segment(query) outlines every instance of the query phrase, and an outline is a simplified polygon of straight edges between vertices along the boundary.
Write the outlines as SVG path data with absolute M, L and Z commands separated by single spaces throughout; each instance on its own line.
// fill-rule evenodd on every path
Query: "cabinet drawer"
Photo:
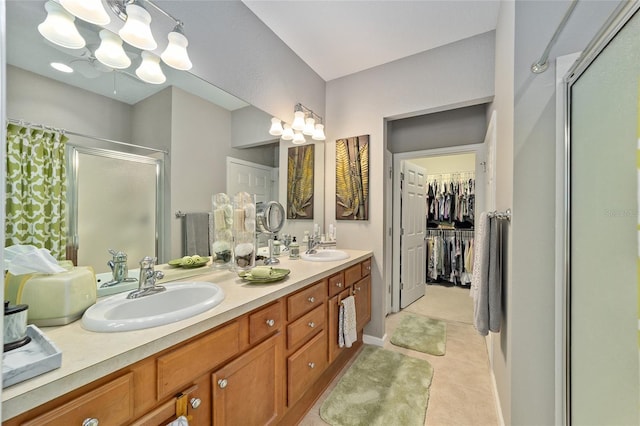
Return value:
M 158 399 L 162 398 L 178 390 L 186 384 L 189 383 L 239 352 L 241 348 L 239 323 L 236 321 L 226 326 L 158 358 L 157 363 L 158 389 Z
M 369 258 L 361 263 L 361 268 L 362 266 L 361 273 L 361 277 L 364 277 L 370 275 L 371 271 L 371 258 Z
M 346 269 L 344 273 L 345 277 L 345 285 L 347 286 L 351 286 L 356 282 L 361 279 L 361 277 L 362 269 L 361 264 L 357 264 L 350 267 Z
M 281 329 L 282 325 L 282 303 L 279 301 L 274 304 L 255 312 L 249 316 L 249 340 L 250 344 L 253 344 L 274 332 Z
M 328 297 L 332 297 L 340 292 L 345 289 L 345 283 L 344 272 L 339 273 L 334 275 L 328 278 Z
M 118 425 L 127 423 L 134 415 L 134 388 L 133 373 L 129 373 L 123 376 L 97 388 L 50 411 L 30 421 L 23 423 L 24 426 L 54 426 L 81 425 L 85 419 L 95 418 L 103 425 Z
M 327 341 L 324 329 L 300 349 L 288 358 L 288 385 L 287 390 L 289 407 L 296 402 L 304 393 L 323 373 L 327 365 Z
M 325 307 L 324 303 L 287 326 L 287 348 L 291 349 L 297 346 L 315 334 L 320 330 L 324 328 L 325 322 Z
M 322 304 L 326 300 L 327 294 L 327 280 L 325 279 L 312 285 L 293 295 L 287 298 L 287 320 L 291 321 L 306 313 L 312 309 Z

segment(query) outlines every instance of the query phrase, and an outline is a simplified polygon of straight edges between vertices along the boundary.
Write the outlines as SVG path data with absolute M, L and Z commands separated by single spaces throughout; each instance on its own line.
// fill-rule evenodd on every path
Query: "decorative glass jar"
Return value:
M 212 254 L 212 267 L 221 269 L 228 268 L 232 265 L 232 257 L 233 235 L 232 230 L 233 218 L 233 207 L 230 197 L 225 193 L 218 193 L 212 196 L 213 218 L 213 240 L 211 252 Z

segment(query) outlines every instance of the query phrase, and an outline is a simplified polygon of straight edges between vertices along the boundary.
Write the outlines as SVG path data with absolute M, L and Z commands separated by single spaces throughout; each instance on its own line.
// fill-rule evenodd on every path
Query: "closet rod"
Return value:
M 10 118 L 6 118 L 8 122 L 31 128 L 39 128 L 43 130 L 49 130 L 80 137 L 82 137 L 98 141 L 106 142 L 146 150 L 161 153 L 168 155 L 168 151 L 129 143 L 84 134 L 64 129 L 37 123 L 33 123 L 23 120 L 19 120 Z

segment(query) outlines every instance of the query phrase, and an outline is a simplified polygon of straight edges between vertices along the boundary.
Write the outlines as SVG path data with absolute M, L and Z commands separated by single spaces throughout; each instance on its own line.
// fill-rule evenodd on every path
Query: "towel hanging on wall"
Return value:
M 197 254 L 203 256 L 209 256 L 211 247 L 209 234 L 210 224 L 210 215 L 207 211 L 202 213 L 185 213 L 183 219 L 183 256 L 189 256 Z

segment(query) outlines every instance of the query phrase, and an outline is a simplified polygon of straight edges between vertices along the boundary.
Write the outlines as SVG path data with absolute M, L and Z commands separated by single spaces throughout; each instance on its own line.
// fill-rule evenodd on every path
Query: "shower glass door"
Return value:
M 639 395 L 638 308 L 638 246 L 640 239 L 638 208 L 638 185 L 640 161 L 638 115 L 640 68 L 640 13 L 630 14 L 610 32 L 608 39 L 594 59 L 577 67 L 568 84 L 569 116 L 569 252 L 567 322 L 567 407 L 570 423 L 574 425 L 639 425 Z

